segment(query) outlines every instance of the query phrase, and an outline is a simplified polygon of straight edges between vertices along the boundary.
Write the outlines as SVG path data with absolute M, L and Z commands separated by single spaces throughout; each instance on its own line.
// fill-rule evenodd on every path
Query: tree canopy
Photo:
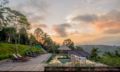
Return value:
M 74 50 L 74 42 L 70 39 L 66 39 L 65 41 L 64 39 L 63 45 L 67 46 L 72 49 Z

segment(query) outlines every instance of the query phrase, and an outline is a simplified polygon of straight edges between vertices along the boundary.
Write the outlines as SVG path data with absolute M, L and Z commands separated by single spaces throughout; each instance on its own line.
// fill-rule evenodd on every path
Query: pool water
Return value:
M 62 58 L 61 59 L 57 59 L 62 63 L 64 64 L 71 61 L 69 60 L 71 59 L 66 59 Z

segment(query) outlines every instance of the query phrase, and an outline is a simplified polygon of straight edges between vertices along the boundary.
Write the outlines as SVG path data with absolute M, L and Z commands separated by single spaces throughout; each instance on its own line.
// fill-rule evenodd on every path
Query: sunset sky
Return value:
M 28 19 L 31 24 L 32 29 L 31 30 L 32 32 L 35 28 L 39 27 L 43 29 L 43 31 L 48 33 L 52 38 L 52 39 L 58 43 L 62 43 L 64 39 L 70 38 L 75 44 L 94 44 L 113 45 L 120 45 L 120 0 L 10 0 L 9 6 L 14 9 L 21 12 L 26 15 Z

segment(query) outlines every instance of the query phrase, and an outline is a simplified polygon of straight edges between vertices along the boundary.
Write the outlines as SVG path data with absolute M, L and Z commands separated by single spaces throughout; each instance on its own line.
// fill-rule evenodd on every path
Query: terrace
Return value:
M 102 66 L 106 66 L 106 65 L 99 63 L 94 62 L 87 59 L 87 58 L 89 55 L 88 53 L 81 51 L 70 50 L 68 47 L 63 46 L 59 48 L 62 48 L 58 50 L 60 50 L 59 54 L 49 54 L 51 53 L 46 54 L 42 54 L 39 56 L 35 58 L 31 58 L 30 61 L 24 62 L 12 62 L 9 60 L 5 61 L 0 63 L 0 71 L 44 71 L 46 67 L 91 67 Z

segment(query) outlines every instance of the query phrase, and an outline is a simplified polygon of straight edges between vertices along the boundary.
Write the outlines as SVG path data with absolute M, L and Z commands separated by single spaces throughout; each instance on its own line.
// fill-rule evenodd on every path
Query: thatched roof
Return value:
M 68 47 L 66 46 L 61 46 L 57 49 L 60 50 L 72 50 Z

